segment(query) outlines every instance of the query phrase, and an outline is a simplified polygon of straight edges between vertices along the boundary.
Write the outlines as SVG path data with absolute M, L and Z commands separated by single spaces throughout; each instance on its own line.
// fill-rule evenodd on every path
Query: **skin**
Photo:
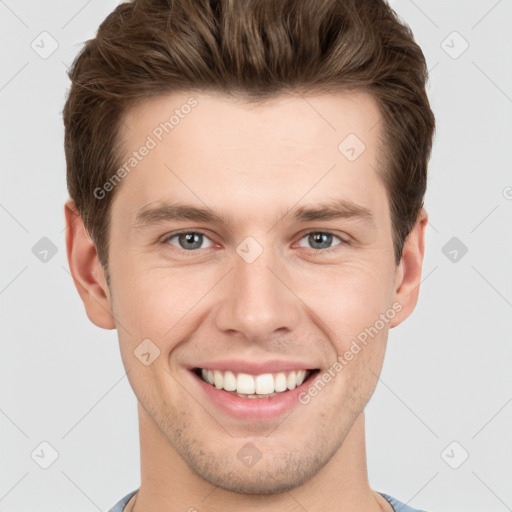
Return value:
M 374 512 L 393 508 L 369 486 L 366 466 L 364 409 L 373 393 L 382 368 L 389 329 L 399 324 L 413 312 L 419 292 L 427 215 L 423 210 L 406 242 L 400 264 L 394 261 L 389 203 L 386 190 L 375 168 L 379 168 L 381 127 L 379 108 L 371 96 L 360 92 L 308 95 L 283 95 L 258 107 L 216 93 L 182 92 L 147 100 L 126 113 L 121 134 L 127 157 L 142 144 L 156 126 L 193 96 L 199 103 L 119 184 L 112 206 L 109 262 L 110 288 L 92 242 L 70 199 L 65 206 L 69 268 L 90 320 L 99 327 L 118 330 L 122 359 L 138 402 L 141 456 L 141 486 L 126 509 L 138 512 L 197 511 L 329 511 Z M 396 303 L 401 309 L 308 405 L 298 404 L 289 415 L 272 420 L 240 421 L 219 411 L 192 381 L 187 365 L 229 357 L 262 360 L 271 358 L 301 360 L 325 372 L 360 334 Z M 229 226 L 186 220 L 165 222 L 143 229 L 133 228 L 137 211 L 165 200 L 185 202 L 223 214 L 230 220 Z M 296 223 L 282 214 L 298 206 L 310 206 L 333 199 L 349 200 L 372 211 L 374 226 L 357 217 Z M 351 132 L 365 142 L 366 150 L 352 163 L 338 149 L 338 145 Z M 248 235 L 254 237 L 264 250 L 253 263 L 247 263 L 235 250 Z M 185 249 L 172 234 L 179 230 L 200 231 L 206 235 L 199 249 Z M 134 354 L 134 350 L 147 337 L 159 348 L 161 354 L 147 367 Z M 248 469 L 237 457 L 238 451 L 249 441 L 263 454 L 257 464 Z M 331 242 L 316 244 L 307 234 L 326 231 L 335 235 Z

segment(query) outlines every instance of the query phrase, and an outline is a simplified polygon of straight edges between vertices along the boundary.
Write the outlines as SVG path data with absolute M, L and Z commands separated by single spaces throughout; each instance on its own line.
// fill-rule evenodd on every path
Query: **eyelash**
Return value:
M 303 234 L 299 240 L 299 242 L 305 238 L 313 234 L 325 234 L 330 235 L 339 240 L 339 243 L 325 249 L 321 249 L 307 248 L 315 254 L 324 253 L 322 254 L 333 252 L 339 245 L 347 245 L 350 243 L 338 235 L 330 231 L 316 230 L 312 230 Z M 183 231 L 175 232 L 165 237 L 162 241 L 163 244 L 170 245 L 169 241 L 174 238 L 184 234 L 198 234 L 203 236 L 212 242 L 206 233 L 200 230 L 187 230 Z M 173 249 L 186 253 L 198 253 L 202 249 L 186 250 L 172 245 Z

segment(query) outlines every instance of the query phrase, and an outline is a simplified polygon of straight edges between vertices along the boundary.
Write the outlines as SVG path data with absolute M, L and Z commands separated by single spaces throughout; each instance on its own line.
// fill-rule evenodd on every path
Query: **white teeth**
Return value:
M 282 392 L 286 390 L 287 388 L 287 382 L 286 375 L 281 372 L 277 374 L 275 379 L 274 386 L 276 392 Z
M 296 385 L 296 373 L 294 372 L 290 372 L 287 379 L 287 386 L 289 390 L 291 390 L 295 389 Z
M 279 393 L 294 389 L 302 384 L 310 373 L 310 371 L 303 370 L 299 370 L 287 372 L 280 372 L 276 374 L 267 373 L 254 376 L 246 373 L 238 373 L 236 376 L 232 371 L 212 370 L 201 369 L 201 375 L 203 380 L 220 389 L 234 393 L 247 398 L 256 398 L 256 395 L 274 396 Z
M 274 392 L 274 379 L 272 374 L 263 374 L 257 376 L 255 380 L 255 388 L 256 394 L 269 394 Z
M 218 370 L 214 370 L 214 384 L 217 389 L 219 389 L 223 388 L 223 377 L 222 373 Z
M 296 385 L 297 387 L 301 385 L 304 381 L 306 376 L 306 371 L 304 370 L 300 370 L 297 372 L 296 381 Z
M 234 374 L 230 371 L 225 371 L 224 376 L 223 389 L 227 391 L 236 391 L 237 387 L 237 379 Z
M 250 374 L 239 373 L 237 377 L 237 392 L 244 394 L 255 394 L 255 384 L 254 379 Z

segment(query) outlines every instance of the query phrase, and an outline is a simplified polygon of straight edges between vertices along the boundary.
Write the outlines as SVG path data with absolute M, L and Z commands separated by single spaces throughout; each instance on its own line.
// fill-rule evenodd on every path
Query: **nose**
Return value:
M 301 301 L 298 296 L 294 293 L 290 275 L 276 257 L 271 249 L 265 249 L 261 255 L 254 261 L 250 263 L 235 253 L 233 260 L 233 267 L 226 277 L 221 290 L 222 295 L 216 310 L 215 319 L 216 327 L 226 333 L 235 334 L 253 343 L 262 342 L 278 334 L 285 335 L 295 330 L 299 322 Z

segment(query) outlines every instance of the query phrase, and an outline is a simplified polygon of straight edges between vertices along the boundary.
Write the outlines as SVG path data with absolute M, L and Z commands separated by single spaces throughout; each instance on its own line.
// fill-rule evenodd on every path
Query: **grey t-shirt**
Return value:
M 395 512 L 426 512 L 418 509 L 414 509 L 410 507 L 390 496 L 381 492 L 378 493 L 385 498 L 392 506 Z M 136 490 L 129 493 L 116 504 L 109 512 L 123 512 L 124 508 L 133 495 L 138 491 Z

